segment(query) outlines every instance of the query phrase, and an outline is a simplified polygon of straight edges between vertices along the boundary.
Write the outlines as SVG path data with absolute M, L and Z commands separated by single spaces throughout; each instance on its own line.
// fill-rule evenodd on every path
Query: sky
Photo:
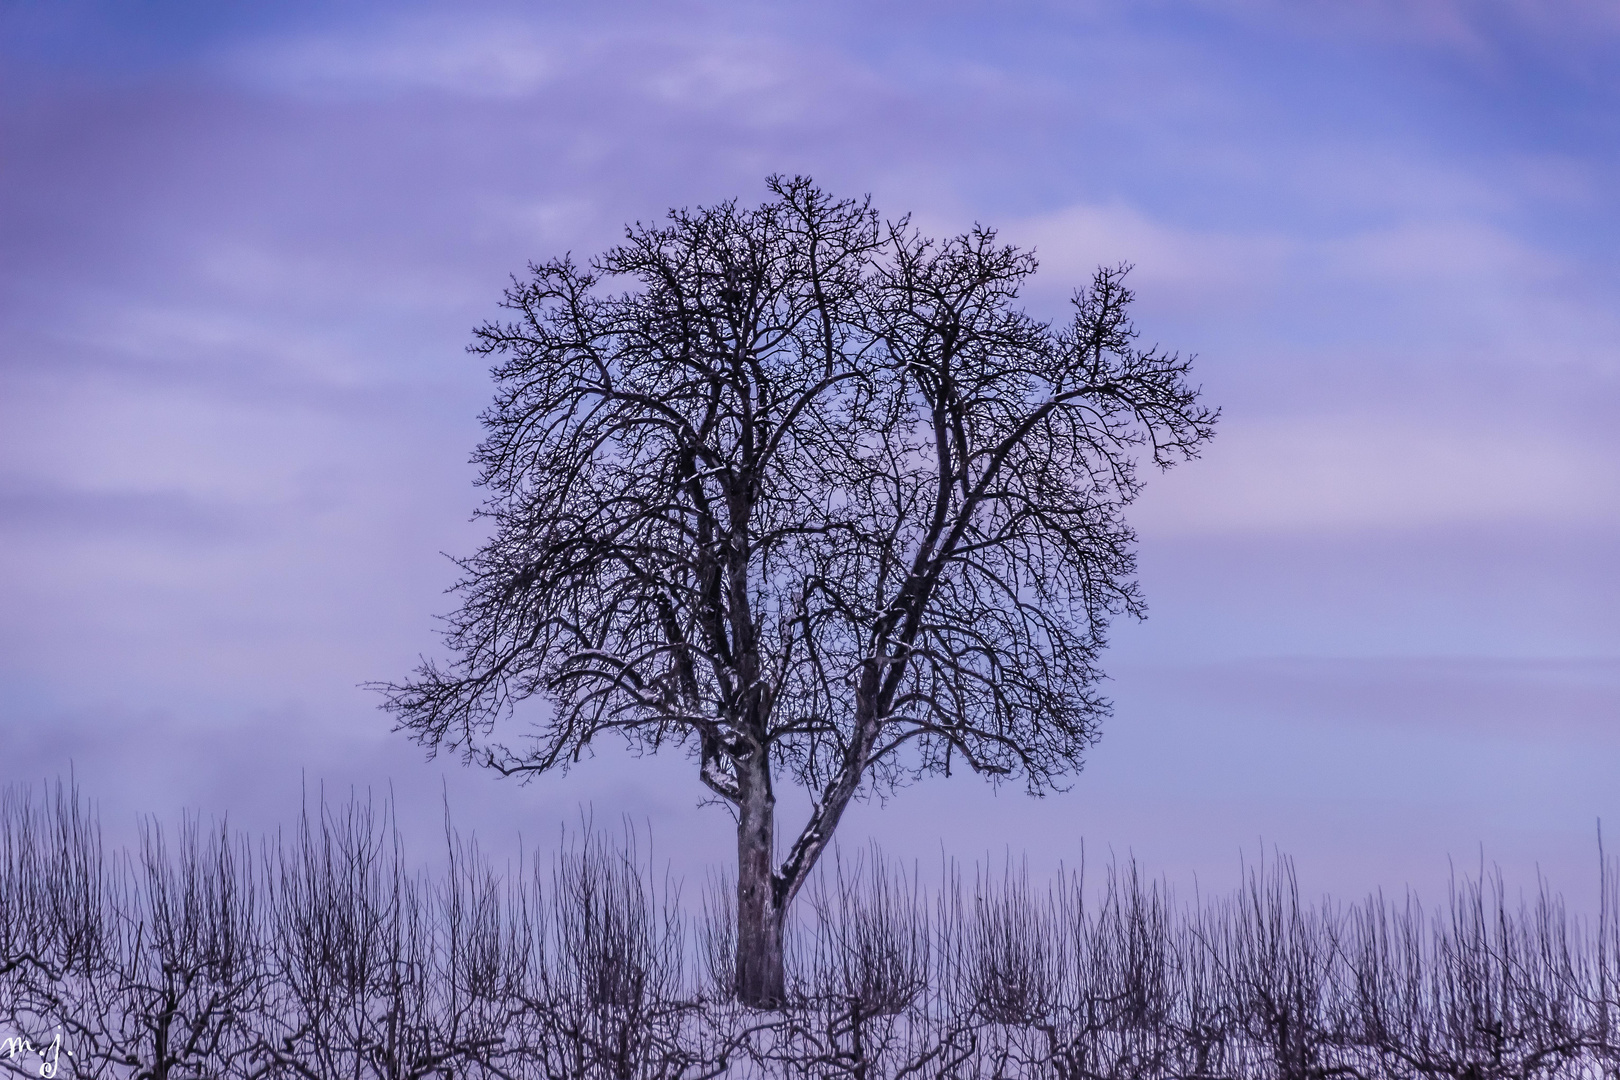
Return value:
M 1142 338 L 1198 357 L 1194 375 L 1224 420 L 1204 457 L 1152 480 L 1133 512 L 1148 619 L 1116 624 L 1104 663 L 1116 712 L 1069 791 L 1039 799 L 968 776 L 927 782 L 850 811 L 841 843 L 920 861 L 1026 858 L 1034 871 L 1129 856 L 1181 887 L 1228 888 L 1263 853 L 1291 855 L 1308 891 L 1443 890 L 1449 866 L 1499 865 L 1511 883 L 1544 876 L 1580 907 L 1595 895 L 1598 822 L 1620 833 L 1620 125 L 1620 8 L 1600 0 L 1099 2 L 438 4 L 0 1 L 0 782 L 75 779 L 118 838 L 143 814 L 201 813 L 265 832 L 294 820 L 305 792 L 391 792 L 410 842 L 430 850 L 444 810 L 496 852 L 545 847 L 583 820 L 650 831 L 655 854 L 688 880 L 735 857 L 730 823 L 681 756 L 635 759 L 609 744 L 568 774 L 523 784 L 424 753 L 391 729 L 366 681 L 398 679 L 438 648 L 434 618 L 451 610 L 452 556 L 478 546 L 471 454 L 492 384 L 465 344 L 529 260 L 594 254 L 672 207 L 764 199 L 767 174 L 802 174 L 942 235 L 986 224 L 1040 257 L 1027 308 L 1051 318 L 1097 265 L 1130 262 Z

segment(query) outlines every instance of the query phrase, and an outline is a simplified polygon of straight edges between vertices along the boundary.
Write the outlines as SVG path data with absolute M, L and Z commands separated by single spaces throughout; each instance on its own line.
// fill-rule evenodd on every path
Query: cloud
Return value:
M 515 98 L 529 95 L 557 80 L 564 68 L 561 52 L 533 26 L 519 22 L 494 22 L 420 17 L 364 32 L 314 34 L 254 41 L 220 51 L 213 62 L 238 79 L 276 92 L 315 97 L 365 97 L 413 91 L 435 92 L 470 98 Z
M 94 536 L 124 541 L 145 537 L 171 541 L 209 541 L 242 535 L 248 525 L 237 510 L 183 491 L 139 491 L 93 490 L 44 484 L 21 478 L 0 476 L 0 530 L 11 532 L 66 534 L 84 537 Z
M 1345 276 L 1404 288 L 1416 283 L 1440 282 L 1477 284 L 1483 281 L 1501 285 L 1511 281 L 1521 286 L 1547 286 L 1572 273 L 1567 262 L 1525 243 L 1497 227 L 1478 221 L 1426 220 L 1358 233 L 1325 244 L 1323 250 L 1329 271 Z
M 1555 436 L 1517 434 L 1517 429 L 1613 400 L 1620 355 L 1620 316 L 1612 305 L 1613 268 L 1526 225 L 1505 188 L 1495 197 L 1467 184 L 1454 211 L 1437 212 L 1438 188 L 1408 207 L 1328 229 L 1301 227 L 1209 228 L 1124 202 L 1081 204 L 1012 222 L 1003 236 L 1038 252 L 1043 268 L 1028 290 L 1031 307 L 1043 316 L 1067 318 L 1061 302 L 1100 265 L 1130 262 L 1139 323 L 1147 339 L 1202 354 L 1200 379 L 1213 379 L 1228 407 L 1271 410 L 1287 399 L 1294 413 L 1387 416 L 1365 446 L 1386 476 L 1438 469 L 1413 500 L 1431 505 L 1429 520 L 1450 519 L 1456 507 L 1479 504 L 1487 484 L 1466 476 L 1540 474 L 1548 483 L 1522 505 L 1543 509 L 1581 504 L 1576 492 L 1614 490 L 1588 480 L 1620 456 L 1611 428 L 1586 422 Z M 1243 440 L 1243 461 L 1292 460 L 1291 469 L 1318 475 L 1329 460 L 1357 460 L 1342 421 L 1303 421 L 1288 433 L 1235 427 L 1261 416 L 1233 416 L 1210 460 L 1221 458 L 1222 444 Z M 1357 488 L 1388 488 L 1387 480 Z M 1303 504 L 1321 503 L 1327 489 Z
M 565 20 L 521 21 L 487 16 L 406 18 L 381 26 L 255 41 L 220 51 L 213 63 L 233 81 L 277 94 L 318 99 L 371 99 L 423 93 L 487 103 L 543 98 L 550 113 L 589 126 L 591 117 L 635 100 L 643 109 L 715 116 L 750 127 L 769 128 L 838 113 L 880 90 L 880 83 L 864 65 L 779 33 L 697 28 L 667 12 L 655 11 L 622 23 L 606 20 L 584 29 Z
M 1605 0 L 1569 0 L 1556 6 L 1530 0 L 1432 0 L 1418 5 L 1398 0 L 1356 0 L 1300 5 L 1272 0 L 1223 1 L 1206 5 L 1227 18 L 1235 14 L 1256 23 L 1284 26 L 1302 38 L 1332 37 L 1378 47 L 1419 47 L 1489 65 L 1510 64 L 1509 56 L 1529 48 L 1569 60 L 1594 58 L 1620 41 L 1620 10 Z
M 1300 240 L 1273 232 L 1247 233 L 1178 227 L 1128 205 L 1117 203 L 1105 205 L 1075 205 L 1053 213 L 1014 222 L 1004 231 L 1007 239 L 1035 249 L 1041 261 L 1041 283 L 1062 281 L 1069 287 L 1087 282 L 1096 266 L 1129 263 L 1134 267 L 1130 283 L 1139 290 L 1151 290 L 1157 300 L 1183 307 L 1226 308 L 1235 302 L 1251 304 L 1264 302 L 1301 248 Z
M 1265 658 L 1153 672 L 1154 691 L 1168 698 L 1194 698 L 1221 712 L 1263 715 L 1280 724 L 1327 723 L 1363 729 L 1391 727 L 1512 736 L 1531 740 L 1613 740 L 1620 735 L 1612 721 L 1620 710 L 1620 657 L 1600 657 L 1551 659 L 1464 656 L 1455 657 L 1313 658 Z
M 1415 214 L 1394 223 L 1315 234 L 1309 231 L 1208 229 L 1179 224 L 1124 203 L 1074 205 L 1057 212 L 1018 220 L 1004 230 L 1008 238 L 1039 251 L 1043 276 L 1082 281 L 1093 267 L 1124 262 L 1134 265 L 1133 282 L 1181 304 L 1220 309 L 1236 301 L 1266 304 L 1303 275 L 1409 292 L 1413 285 L 1441 288 L 1464 286 L 1522 293 L 1527 286 L 1539 290 L 1563 286 L 1577 277 L 1579 267 L 1487 220 Z M 1479 203 L 1479 193 L 1448 191 L 1451 203 Z M 1430 178 L 1444 188 L 1443 178 Z
M 756 121 L 764 123 L 793 119 L 809 104 L 805 99 L 809 84 L 804 77 L 807 57 L 770 37 L 685 33 L 674 38 L 675 55 L 644 76 L 644 85 L 658 98 L 685 109 L 699 111 L 740 108 L 748 111 Z
M 1202 460 L 1153 480 L 1133 519 L 1148 534 L 1414 529 L 1446 524 L 1555 520 L 1565 524 L 1616 520 L 1620 499 L 1620 459 L 1581 442 L 1556 436 L 1461 428 L 1441 420 L 1428 426 L 1387 416 L 1249 420 L 1227 424 Z

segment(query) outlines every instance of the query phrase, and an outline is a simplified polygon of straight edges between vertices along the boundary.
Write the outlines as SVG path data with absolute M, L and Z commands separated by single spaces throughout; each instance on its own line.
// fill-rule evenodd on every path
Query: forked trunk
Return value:
M 779 903 L 774 881 L 774 799 L 766 760 L 740 759 L 737 770 L 739 794 L 738 817 L 738 876 L 736 990 L 739 1000 L 750 1008 L 779 1010 L 786 1001 L 783 948 L 784 908 Z

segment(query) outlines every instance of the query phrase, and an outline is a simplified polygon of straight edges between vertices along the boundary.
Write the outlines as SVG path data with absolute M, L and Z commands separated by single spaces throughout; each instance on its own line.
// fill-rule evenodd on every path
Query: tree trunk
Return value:
M 740 1001 L 749 1007 L 775 1011 L 785 1003 L 783 943 L 784 911 L 774 881 L 774 802 L 767 754 L 758 751 L 737 761 L 738 794 L 738 879 L 736 989 Z

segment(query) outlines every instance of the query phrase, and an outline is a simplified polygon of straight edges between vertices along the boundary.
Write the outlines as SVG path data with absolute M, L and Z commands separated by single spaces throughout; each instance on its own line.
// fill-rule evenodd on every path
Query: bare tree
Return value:
M 836 201 L 805 179 L 771 179 L 774 200 L 748 211 L 733 203 L 671 214 L 667 227 L 633 226 L 624 243 L 582 267 L 564 259 L 535 266 L 505 294 L 515 320 L 480 328 L 472 351 L 493 358 L 497 393 L 477 455 L 493 537 L 463 565 L 459 609 L 447 619 L 448 667 L 426 662 L 412 681 L 383 688 L 399 726 L 435 751 L 444 747 L 508 774 L 567 768 L 604 732 L 619 731 L 637 751 L 680 745 L 695 755 L 703 784 L 734 811 L 738 826 L 737 991 L 747 1005 L 775 1008 L 783 1000 L 782 919 L 854 796 L 959 765 L 1041 791 L 1079 767 L 1109 706 L 1094 690 L 1109 617 L 1141 611 L 1124 508 L 1139 492 L 1138 459 L 1164 467 L 1196 453 L 1216 419 L 1186 381 L 1188 360 L 1135 345 L 1123 268 L 1102 270 L 1074 299 L 1072 322 L 1057 330 L 1013 306 L 1036 261 L 982 228 L 940 243 L 880 218 L 867 202 Z M 813 810 L 777 862 L 774 784 L 785 777 L 809 790 Z M 499 734 L 515 704 L 536 694 L 549 701 L 524 745 Z

